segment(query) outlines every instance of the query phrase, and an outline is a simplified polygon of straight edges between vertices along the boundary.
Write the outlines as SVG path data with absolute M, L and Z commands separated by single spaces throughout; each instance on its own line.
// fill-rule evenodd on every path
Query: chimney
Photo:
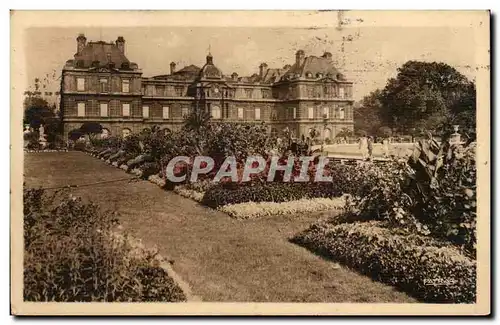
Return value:
M 259 67 L 259 77 L 262 79 L 263 78 L 265 73 L 268 66 L 266 63 L 261 63 Z
M 303 64 L 305 57 L 305 52 L 302 50 L 298 50 L 296 53 L 296 64 L 297 66 L 301 66 Z
M 77 54 L 81 54 L 83 50 L 86 45 L 86 40 L 87 40 L 84 34 L 79 34 L 79 36 L 77 38 Z
M 330 61 L 332 60 L 332 54 L 329 52 L 325 52 L 322 56 L 322 58 L 324 58 Z
M 171 62 L 170 65 L 170 74 L 174 74 L 175 72 L 176 67 L 176 63 L 175 62 Z
M 125 48 L 125 41 L 123 37 L 121 36 L 119 36 L 116 41 L 116 45 L 122 54 L 123 52 L 124 54 Z

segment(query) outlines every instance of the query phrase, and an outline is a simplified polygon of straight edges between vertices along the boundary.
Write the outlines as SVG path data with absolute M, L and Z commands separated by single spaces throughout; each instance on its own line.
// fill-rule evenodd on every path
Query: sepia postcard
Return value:
M 324 11 L 11 11 L 11 315 L 487 315 L 491 314 L 490 179 L 490 11 L 376 11 L 332 10 Z

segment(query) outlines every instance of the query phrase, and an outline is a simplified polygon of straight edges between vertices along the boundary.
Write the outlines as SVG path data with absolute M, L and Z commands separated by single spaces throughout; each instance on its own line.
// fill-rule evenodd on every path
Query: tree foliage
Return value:
M 80 128 L 81 132 L 88 135 L 90 137 L 94 136 L 94 135 L 102 133 L 102 129 L 103 129 L 102 125 L 96 122 L 84 122 Z
M 381 95 L 381 90 L 377 89 L 366 96 L 358 103 L 356 108 L 354 111 L 354 128 L 356 131 L 363 130 L 367 133 L 371 134 L 375 134 L 379 127 L 383 124 L 382 120 L 380 116 L 381 108 L 381 104 L 379 99 Z
M 452 123 L 461 125 L 467 134 L 475 136 L 476 98 L 475 85 L 454 68 L 445 63 L 409 61 L 399 68 L 397 76 L 388 80 L 387 84 L 383 90 L 376 90 L 364 98 L 355 113 L 355 128 L 366 130 L 370 133 L 374 133 L 382 126 L 386 126 L 401 133 L 417 135 L 427 131 L 441 133 Z

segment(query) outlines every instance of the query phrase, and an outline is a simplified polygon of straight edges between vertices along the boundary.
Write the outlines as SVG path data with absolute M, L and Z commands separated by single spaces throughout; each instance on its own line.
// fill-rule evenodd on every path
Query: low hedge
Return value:
M 248 184 L 229 183 L 216 186 L 209 187 L 205 193 L 202 203 L 213 208 L 230 204 L 237 204 L 247 202 L 285 202 L 297 200 L 304 198 L 324 198 L 339 197 L 343 194 L 342 190 L 333 183 L 268 183 Z
M 343 223 L 323 223 L 315 224 L 295 237 L 291 241 L 305 247 L 322 255 L 328 256 L 377 280 L 397 287 L 423 301 L 435 303 L 474 303 L 476 299 L 476 264 L 474 260 L 464 255 L 452 244 L 427 237 L 415 235 L 404 236 L 384 227 L 382 223 L 378 221 Z

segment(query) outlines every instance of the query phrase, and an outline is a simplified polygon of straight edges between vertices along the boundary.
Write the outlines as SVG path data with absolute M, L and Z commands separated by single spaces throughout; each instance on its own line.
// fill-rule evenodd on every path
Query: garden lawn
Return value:
M 141 180 L 133 183 L 124 182 L 106 183 L 96 186 L 71 189 L 71 193 L 93 201 L 105 209 L 116 210 L 120 213 L 120 223 L 147 246 L 158 246 L 160 254 L 168 258 L 177 274 L 190 285 L 192 293 L 205 301 L 274 302 L 416 302 L 416 300 L 390 286 L 385 285 L 320 257 L 297 245 L 292 244 L 287 240 L 323 216 L 319 214 L 279 216 L 253 220 L 236 220 L 221 212 L 202 206 L 191 200 L 171 192 L 166 192 L 150 182 Z M 133 176 L 100 160 L 80 152 L 62 153 L 25 153 L 25 183 L 31 187 L 51 187 L 111 180 Z

